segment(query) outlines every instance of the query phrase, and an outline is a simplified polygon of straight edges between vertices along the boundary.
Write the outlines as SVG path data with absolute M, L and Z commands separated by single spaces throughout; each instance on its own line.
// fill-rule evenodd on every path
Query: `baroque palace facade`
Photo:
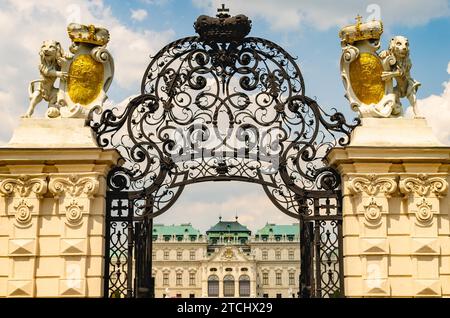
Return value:
M 247 227 L 239 223 L 236 217 L 236 221 L 221 221 L 206 231 L 206 236 L 190 224 L 170 225 L 155 224 L 153 234 L 153 276 L 155 280 L 155 296 L 160 298 L 165 297 L 181 297 L 185 298 L 212 297 L 296 297 L 299 286 L 300 263 L 299 224 L 284 225 L 267 224 L 253 235 Z

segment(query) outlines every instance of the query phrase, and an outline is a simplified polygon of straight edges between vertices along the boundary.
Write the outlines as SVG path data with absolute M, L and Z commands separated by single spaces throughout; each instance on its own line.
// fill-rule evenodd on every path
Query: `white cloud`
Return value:
M 139 21 L 143 21 L 148 15 L 147 11 L 144 9 L 139 9 L 135 10 L 131 9 L 131 18 L 134 20 Z
M 450 77 L 448 81 L 443 83 L 444 89 L 442 95 L 432 95 L 423 99 L 417 101 L 417 103 L 419 114 L 423 115 L 427 120 L 428 124 L 432 127 L 434 133 L 443 143 L 450 144 Z M 450 61 L 447 67 L 447 71 L 450 76 Z
M 38 65 L 39 61 L 38 52 L 43 40 L 54 39 L 60 41 L 65 49 L 71 44 L 66 31 L 66 27 L 69 22 L 80 22 L 86 24 L 94 24 L 110 29 L 111 39 L 108 47 L 115 59 L 115 76 L 111 90 L 117 87 L 123 89 L 125 94 L 129 95 L 139 91 L 140 83 L 145 69 L 150 60 L 149 56 L 154 54 L 174 36 L 174 31 L 170 30 L 159 32 L 147 29 L 136 31 L 125 25 L 116 18 L 109 7 L 101 0 L 90 1 L 74 0 L 42 0 L 38 1 L 28 0 L 3 0 L 0 5 L 0 37 L 6 41 L 0 53 L 1 68 L 0 77 L 0 110 L 2 114 L 2 123 L 6 123 L 0 129 L 0 140 L 8 140 L 11 135 L 20 115 L 25 112 L 28 105 L 28 96 L 27 91 L 29 81 L 39 78 Z M 37 115 L 43 115 L 47 106 L 43 101 L 37 108 Z
M 275 1 L 271 0 L 227 0 L 226 4 L 232 14 L 243 13 L 251 17 L 259 17 L 268 21 L 273 29 L 288 30 L 299 29 L 302 25 L 322 30 L 337 26 L 343 26 L 354 21 L 355 16 L 359 14 L 366 18 L 373 15 L 380 16 L 386 26 L 393 24 L 411 26 L 426 24 L 431 19 L 450 15 L 448 0 L 438 0 L 428 1 L 425 6 L 422 0 L 402 0 L 398 1 L 386 0 L 366 0 L 362 1 L 346 0 L 337 1 L 333 0 L 310 0 L 306 1 L 292 0 Z M 208 9 L 210 13 L 214 13 L 224 0 L 193 0 L 194 4 L 199 7 Z

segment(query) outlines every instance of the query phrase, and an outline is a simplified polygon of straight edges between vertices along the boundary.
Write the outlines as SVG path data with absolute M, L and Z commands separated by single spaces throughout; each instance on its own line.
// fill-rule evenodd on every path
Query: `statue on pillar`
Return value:
M 69 49 L 72 54 L 65 54 L 59 42 L 55 41 L 44 41 L 40 51 L 40 63 L 39 68 L 42 79 L 31 81 L 29 88 L 30 103 L 27 111 L 22 117 L 31 117 L 37 105 L 43 100 L 48 102 L 47 118 L 85 118 L 93 107 L 101 107 L 107 98 L 106 93 L 111 84 L 114 72 L 114 65 L 112 57 L 106 48 L 109 38 L 109 31 L 103 28 L 72 23 L 68 27 L 68 33 L 72 43 Z M 59 89 L 53 85 L 59 78 Z
M 400 98 L 406 97 L 409 101 L 415 117 L 419 116 L 416 109 L 416 93 L 420 83 L 411 78 L 410 72 L 412 65 L 409 55 L 409 42 L 404 36 L 397 36 L 392 39 L 388 50 L 378 53 L 383 26 L 382 22 L 374 20 L 365 23 L 361 23 L 361 16 L 357 16 L 357 24 L 342 28 L 339 33 L 342 48 L 341 65 L 341 74 L 346 92 L 345 96 L 349 101 L 353 110 L 359 113 L 361 118 L 371 117 L 380 118 L 399 117 L 403 114 Z

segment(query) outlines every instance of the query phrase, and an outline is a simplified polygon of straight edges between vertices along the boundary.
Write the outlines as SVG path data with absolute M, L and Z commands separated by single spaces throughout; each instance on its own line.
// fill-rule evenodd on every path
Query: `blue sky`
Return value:
M 195 34 L 193 24 L 197 16 L 201 14 L 215 14 L 216 3 L 225 3 L 231 10 L 232 14 L 245 13 L 253 20 L 251 36 L 267 38 L 281 45 L 291 54 L 298 59 L 306 84 L 307 95 L 314 97 L 326 108 L 334 107 L 346 115 L 350 119 L 354 114 L 348 107 L 348 103 L 344 97 L 339 72 L 340 47 L 337 35 L 341 25 L 332 25 L 325 29 L 319 28 L 313 23 L 300 22 L 297 26 L 275 27 L 269 17 L 248 8 L 237 9 L 232 1 L 185 1 L 181 0 L 127 1 L 105 1 L 111 8 L 114 15 L 123 23 L 136 30 L 149 29 L 160 31 L 172 30 L 171 40 Z M 389 13 L 382 41 L 382 48 L 386 48 L 392 35 L 402 34 L 409 38 L 411 45 L 411 56 L 414 66 L 411 74 L 423 83 L 418 93 L 418 99 L 441 94 L 443 82 L 448 80 L 447 66 L 450 60 L 450 18 L 448 14 L 431 18 L 424 23 L 408 21 L 397 23 L 391 19 Z M 353 17 L 360 13 L 366 19 L 369 15 L 366 7 L 376 1 L 353 1 L 353 7 L 348 13 L 347 23 L 353 23 Z M 141 21 L 131 18 L 131 10 L 145 10 L 148 15 Z M 115 100 L 121 100 L 122 94 L 127 93 L 117 88 L 116 94 L 110 96 Z M 293 6 L 293 10 L 301 10 L 303 1 L 295 1 L 299 4 Z M 382 21 L 384 6 L 380 3 Z M 278 1 L 279 6 L 283 6 L 283 1 Z M 446 13 L 444 5 L 442 12 Z M 406 3 L 409 1 L 396 1 Z
M 66 48 L 70 43 L 65 30 L 66 24 L 74 19 L 85 24 L 93 23 L 107 27 L 111 33 L 111 41 L 108 45 L 115 59 L 116 71 L 114 82 L 108 94 L 113 102 L 117 103 L 139 92 L 141 78 L 149 61 L 149 56 L 154 54 L 167 43 L 181 37 L 194 35 L 193 23 L 199 14 L 213 14 L 220 3 L 225 3 L 233 14 L 243 13 L 249 16 L 253 22 L 251 36 L 267 38 L 283 46 L 288 52 L 297 57 L 306 83 L 306 94 L 317 99 L 325 108 L 334 107 L 345 114 L 348 120 L 355 116 L 345 99 L 339 71 L 340 47 L 338 32 L 340 27 L 354 22 L 354 18 L 358 13 L 365 19 L 373 16 L 380 17 L 386 27 L 382 39 L 382 49 L 386 48 L 390 37 L 398 34 L 407 36 L 410 40 L 413 77 L 423 83 L 418 92 L 419 108 L 441 140 L 450 144 L 450 66 L 450 1 L 446 0 L 381 0 L 377 1 L 325 0 L 306 1 L 294 0 L 222 0 L 137 0 L 133 1 L 105 0 L 86 1 L 82 0 L 0 0 L 0 35 L 3 39 L 0 51 L 0 114 L 3 120 L 0 129 L 0 140 L 4 143 L 8 141 L 21 113 L 25 112 L 28 103 L 27 86 L 29 81 L 38 78 L 38 52 L 41 41 L 48 39 L 59 39 Z M 203 230 L 216 221 L 219 214 L 230 219 L 239 214 L 242 222 L 249 224 L 252 230 L 263 225 L 266 221 L 288 223 L 292 221 L 273 208 L 261 189 L 253 185 L 235 185 L 214 183 L 189 187 L 171 211 L 159 218 L 156 222 L 179 223 L 191 220 L 196 226 Z M 41 104 L 36 116 L 42 116 L 46 106 Z

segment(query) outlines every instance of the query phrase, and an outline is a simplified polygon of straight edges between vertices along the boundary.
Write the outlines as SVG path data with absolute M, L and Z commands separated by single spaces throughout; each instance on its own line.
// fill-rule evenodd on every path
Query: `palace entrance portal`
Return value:
M 342 251 L 342 223 L 340 175 L 323 160 L 332 147 L 348 145 L 351 130 L 356 126 L 347 124 L 343 115 L 337 111 L 327 114 L 316 101 L 306 96 L 303 77 L 293 57 L 277 44 L 262 38 L 248 37 L 252 22 L 242 15 L 231 17 L 222 8 L 216 17 L 199 16 L 194 26 L 198 35 L 177 40 L 162 48 L 152 59 L 143 77 L 140 95 L 132 99 L 124 109 L 107 109 L 100 114 L 91 113 L 90 124 L 96 134 L 99 145 L 106 148 L 116 148 L 122 159 L 110 172 L 107 178 L 107 198 L 104 297 L 152 297 L 154 285 L 152 278 L 152 240 L 153 218 L 169 210 L 188 184 L 213 181 L 238 181 L 259 184 L 275 206 L 282 212 L 297 219 L 300 225 L 301 272 L 299 296 L 304 297 L 334 297 L 344 295 Z

